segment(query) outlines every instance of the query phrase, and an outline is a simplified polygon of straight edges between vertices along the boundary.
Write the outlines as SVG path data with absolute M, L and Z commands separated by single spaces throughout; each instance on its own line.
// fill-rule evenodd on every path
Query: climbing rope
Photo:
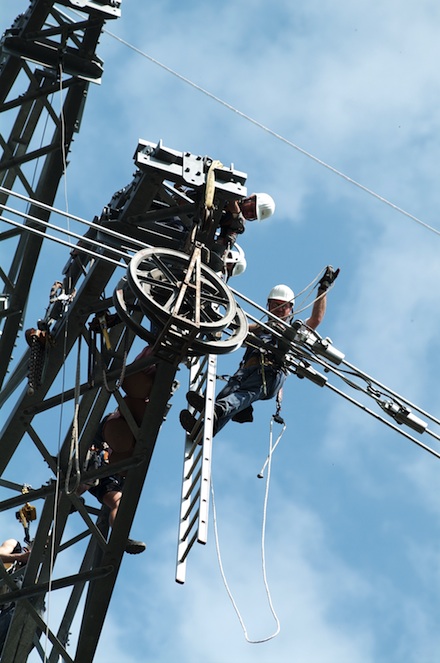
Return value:
M 263 512 L 261 542 L 261 556 L 263 581 L 270 610 L 276 624 L 276 629 L 272 634 L 264 638 L 254 640 L 249 638 L 246 625 L 229 586 L 224 569 L 221 556 L 219 541 L 214 489 L 212 477 L 211 481 L 212 507 L 214 533 L 217 557 L 222 578 L 224 585 L 232 605 L 241 625 L 246 641 L 251 644 L 261 644 L 275 638 L 280 633 L 280 622 L 273 605 L 271 594 L 267 579 L 265 545 L 267 517 L 267 508 L 269 492 L 271 472 L 271 462 L 273 453 L 287 427 L 283 420 L 283 428 L 274 445 L 273 442 L 273 425 L 274 421 L 280 423 L 275 417 L 278 415 L 274 415 L 271 419 L 270 427 L 269 446 L 268 456 L 266 462 L 258 476 L 262 478 L 266 465 L 268 467 L 263 507 Z
M 128 351 L 128 338 L 126 334 L 125 339 L 125 344 L 122 363 L 120 376 L 116 381 L 113 390 L 108 384 L 106 371 L 104 364 L 102 369 L 103 383 L 104 387 L 109 394 L 115 393 L 121 386 L 124 381 L 127 363 Z M 103 348 L 101 348 L 101 353 L 100 357 L 102 362 L 102 352 Z
M 50 538 L 50 556 L 47 601 L 47 617 L 45 630 L 44 663 L 48 660 L 49 630 L 51 615 L 53 573 L 55 561 L 55 547 L 58 517 L 58 509 L 61 490 L 61 478 L 60 461 L 61 439 L 64 399 L 61 403 L 58 437 L 58 445 L 56 477 L 54 507 L 53 512 L 53 526 Z M 64 192 L 66 209 L 68 215 L 68 199 L 66 171 L 67 167 L 67 157 L 65 141 L 65 132 L 66 128 L 63 105 L 63 88 L 62 84 L 63 72 L 62 64 L 60 61 L 58 70 L 60 102 L 61 152 L 62 156 L 64 176 Z M 78 344 L 77 372 L 75 388 L 75 412 L 72 425 L 72 443 L 75 448 L 77 479 L 79 483 L 78 475 L 79 469 L 78 436 L 77 437 L 78 423 L 80 346 L 80 338 Z M 67 321 L 64 329 L 63 350 L 62 394 L 64 390 L 66 370 L 67 350 L 68 326 Z M 68 482 L 72 470 L 71 461 L 72 449 L 69 458 L 69 465 L 66 480 L 66 494 L 68 491 Z M 69 216 L 67 216 L 67 232 L 70 232 Z M 64 298 L 63 304 L 66 308 L 70 300 Z M 76 435 L 76 443 L 73 442 Z
M 70 447 L 68 464 L 65 479 L 65 491 L 67 495 L 75 493 L 79 486 L 81 481 L 81 476 L 79 460 L 79 419 L 80 397 L 80 375 L 81 363 L 80 359 L 81 349 L 81 336 L 79 336 L 78 343 L 78 347 L 76 373 L 74 392 L 74 413 L 73 417 Z M 71 487 L 71 478 L 74 471 L 75 479 Z
M 282 437 L 287 427 L 284 421 L 279 414 L 279 412 L 272 416 L 270 427 L 270 436 L 269 453 L 266 460 L 257 476 L 260 478 L 264 478 L 264 472 L 267 466 L 270 466 L 272 456 Z M 272 446 L 273 434 L 273 423 L 275 422 L 281 424 L 283 427 L 275 443 Z

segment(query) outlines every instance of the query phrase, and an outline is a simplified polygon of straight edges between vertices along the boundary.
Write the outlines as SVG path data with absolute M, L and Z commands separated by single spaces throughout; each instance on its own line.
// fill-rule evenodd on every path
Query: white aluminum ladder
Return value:
M 208 528 L 209 503 L 211 480 L 212 442 L 217 362 L 217 355 L 205 355 L 207 356 L 192 358 L 190 368 L 189 389 L 205 396 L 205 407 L 203 413 L 193 412 L 197 422 L 192 432 L 186 434 L 183 467 L 182 489 L 178 541 L 176 571 L 176 581 L 181 584 L 185 583 L 187 557 L 195 542 L 206 544 L 207 540 Z

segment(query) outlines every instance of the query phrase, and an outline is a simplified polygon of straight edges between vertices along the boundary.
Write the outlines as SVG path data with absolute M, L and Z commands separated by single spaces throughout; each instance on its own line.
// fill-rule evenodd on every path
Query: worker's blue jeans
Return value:
M 229 380 L 225 387 L 220 391 L 216 399 L 215 406 L 216 419 L 214 423 L 214 435 L 235 415 L 250 406 L 254 402 L 260 400 L 267 400 L 273 398 L 278 392 L 282 386 L 286 378 L 285 373 L 281 370 L 270 366 L 262 368 L 258 366 L 238 370 Z

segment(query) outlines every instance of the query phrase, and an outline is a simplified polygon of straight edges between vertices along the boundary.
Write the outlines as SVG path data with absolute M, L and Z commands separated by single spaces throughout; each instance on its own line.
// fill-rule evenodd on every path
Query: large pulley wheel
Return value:
M 248 333 L 248 326 L 247 319 L 241 308 L 237 305 L 235 317 L 230 323 L 220 331 L 215 333 L 201 331 L 196 337 L 191 344 L 191 352 L 198 355 L 211 354 L 226 354 L 234 351 L 240 348 Z
M 194 256 L 166 248 L 149 248 L 138 252 L 132 259 L 126 272 L 129 285 L 148 317 L 156 323 L 166 324 L 170 318 L 175 318 L 177 325 L 180 318 L 183 328 L 188 323 L 207 333 L 220 331 L 235 319 L 237 307 L 232 292 L 216 273 Z
M 240 307 L 237 306 L 235 315 L 232 321 L 221 330 L 216 332 L 208 332 L 199 330 L 196 336 L 189 341 L 188 332 L 175 325 L 168 326 L 164 340 L 170 347 L 188 344 L 187 355 L 224 354 L 232 352 L 240 347 L 248 334 L 248 325 L 246 317 Z M 135 334 L 150 344 L 155 342 L 164 325 L 156 325 L 157 329 L 152 330 L 143 325 L 144 310 L 141 303 L 128 285 L 127 279 L 123 278 L 118 284 L 113 295 L 113 301 L 116 309 L 123 323 L 127 325 Z M 147 316 L 149 326 L 150 322 Z
M 136 298 L 128 287 L 127 281 L 124 277 L 119 282 L 114 291 L 113 296 L 113 303 L 118 314 L 122 322 L 138 336 L 152 345 L 156 339 L 156 337 L 153 332 L 142 324 L 142 319 L 144 318 L 144 314 Z

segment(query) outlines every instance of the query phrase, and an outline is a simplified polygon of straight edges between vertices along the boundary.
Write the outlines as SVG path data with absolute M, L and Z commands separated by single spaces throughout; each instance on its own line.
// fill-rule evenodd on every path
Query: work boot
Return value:
M 127 542 L 125 546 L 125 551 L 129 554 L 138 554 L 144 552 L 146 549 L 146 544 L 143 542 L 130 539 L 127 539 Z
M 182 410 L 179 415 L 179 419 L 182 426 L 187 433 L 191 433 L 195 426 L 196 422 L 196 418 L 187 410 Z
M 199 412 L 203 411 L 205 407 L 205 399 L 200 393 L 192 391 L 188 391 L 186 395 L 188 402 L 193 408 Z

